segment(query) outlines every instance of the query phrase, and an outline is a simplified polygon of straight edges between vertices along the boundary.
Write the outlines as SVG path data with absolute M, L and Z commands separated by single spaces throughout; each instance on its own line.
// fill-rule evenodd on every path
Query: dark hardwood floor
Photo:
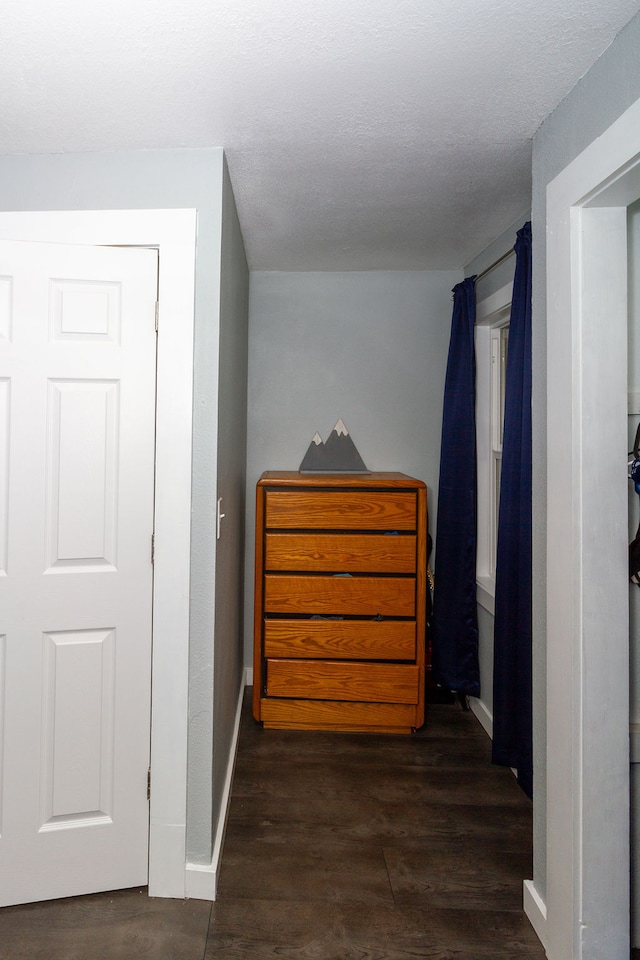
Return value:
M 213 905 L 206 960 L 259 960 L 276 957 L 331 960 L 403 960 L 410 958 L 542 960 L 545 954 L 521 908 L 523 879 L 531 877 L 531 805 L 509 770 L 491 766 L 489 740 L 473 715 L 457 705 L 430 705 L 426 727 L 414 737 L 263 730 L 252 721 L 245 705 L 217 902 Z
M 543 960 L 545 954 L 522 910 L 522 880 L 531 877 L 531 805 L 508 770 L 490 765 L 490 742 L 473 715 L 456 704 L 429 706 L 427 725 L 414 737 L 263 730 L 251 719 L 248 690 L 243 710 L 240 742 L 216 902 L 152 900 L 138 889 L 0 910 L 0 960 L 216 960 L 417 960 Z
M 202 960 L 209 926 L 211 904 L 206 901 L 149 899 L 146 889 L 121 891 L 5 908 L 0 911 L 0 959 L 5 960 Z

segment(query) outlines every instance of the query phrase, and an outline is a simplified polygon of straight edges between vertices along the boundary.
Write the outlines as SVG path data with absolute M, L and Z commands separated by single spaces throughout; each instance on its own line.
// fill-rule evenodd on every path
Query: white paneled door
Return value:
M 152 569 L 151 544 L 153 525 L 157 254 L 150 250 L 70 246 L 2 241 L 0 245 L 0 770 L 0 904 L 27 902 L 144 884 L 147 880 L 149 815 L 147 793 L 150 732 Z

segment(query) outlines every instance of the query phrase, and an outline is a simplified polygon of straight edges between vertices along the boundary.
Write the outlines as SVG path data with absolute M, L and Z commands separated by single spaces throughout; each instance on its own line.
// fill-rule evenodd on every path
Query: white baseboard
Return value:
M 469 703 L 472 711 L 478 719 L 490 738 L 493 739 L 493 715 L 482 700 L 474 697 L 469 697 Z
M 203 865 L 189 862 L 186 863 L 185 872 L 185 896 L 189 899 L 215 900 L 217 888 L 217 868 L 212 859 L 212 863 Z
M 244 691 L 246 683 L 246 670 L 245 670 L 238 698 L 231 746 L 225 778 L 220 812 L 213 847 L 212 859 L 210 864 L 199 864 L 187 862 L 185 870 L 185 894 L 187 898 L 216 901 L 217 885 L 229 807 L 239 735 L 239 730 Z
M 546 911 L 546 905 L 540 896 L 531 880 L 524 880 L 523 885 L 523 909 L 542 945 L 546 950 L 546 926 L 547 922 Z M 493 739 L 493 716 L 483 701 L 470 696 L 469 701 L 471 709 L 491 739 Z M 512 772 L 517 775 L 517 771 Z
M 531 924 L 543 947 L 546 951 L 546 939 L 547 917 L 546 905 L 538 893 L 531 879 L 523 881 L 523 909 Z

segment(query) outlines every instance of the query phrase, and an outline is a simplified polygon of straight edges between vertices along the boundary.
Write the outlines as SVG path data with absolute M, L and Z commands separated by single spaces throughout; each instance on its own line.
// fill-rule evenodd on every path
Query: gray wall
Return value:
M 636 393 L 640 392 L 640 200 L 628 209 L 628 273 L 629 295 L 628 351 L 628 391 Z M 632 944 L 637 946 L 640 942 L 640 762 L 634 762 L 631 767 L 630 782 L 632 810 L 631 822 Z M 630 723 L 640 725 L 640 589 L 635 585 L 629 586 L 630 651 Z M 629 482 L 629 530 L 630 540 L 635 536 L 640 518 L 639 499 L 633 484 Z M 629 435 L 628 451 L 632 450 L 637 426 L 640 422 L 638 414 L 628 417 Z M 635 758 L 635 749 L 632 754 Z
M 533 281 L 533 512 L 533 532 L 534 742 L 534 883 L 541 896 L 546 897 L 546 766 L 545 762 L 546 718 L 546 419 L 546 190 L 548 183 L 640 97 L 640 15 L 637 15 L 539 129 L 533 143 L 532 184 Z
M 640 393 L 640 200 L 628 209 L 628 276 L 629 298 L 628 348 L 628 393 Z M 630 599 L 630 723 L 640 723 L 640 588 L 631 584 L 629 589 Z M 629 528 L 630 540 L 635 536 L 640 518 L 639 497 L 635 492 L 633 483 L 629 483 Z M 628 451 L 632 450 L 637 426 L 640 422 L 640 416 L 635 414 L 628 417 Z
M 212 831 L 225 813 L 221 806 L 232 741 L 236 707 L 243 680 L 243 570 L 244 564 L 247 413 L 248 310 L 249 278 L 243 242 L 230 180 L 225 162 L 223 188 L 219 371 L 218 427 L 218 497 L 222 498 L 222 511 L 225 515 L 222 521 L 216 561 L 214 678 Z
M 212 793 L 213 755 L 218 745 L 224 756 L 229 723 L 219 722 L 220 741 L 213 729 L 213 679 L 214 591 L 216 556 L 215 520 L 217 463 L 219 330 L 221 297 L 220 281 L 223 191 L 223 153 L 221 149 L 139 151 L 119 153 L 0 157 L 0 210 L 57 210 L 195 208 L 198 212 L 196 271 L 191 581 L 189 774 L 187 839 L 189 858 L 203 863 L 211 860 L 212 821 L 215 815 Z M 225 648 L 226 654 L 235 661 L 238 653 Z M 243 417 L 236 404 L 234 416 Z
M 338 418 L 342 418 L 369 470 L 397 470 L 423 479 L 428 487 L 431 532 L 434 536 L 438 476 L 443 392 L 452 312 L 451 289 L 463 277 L 459 271 L 411 272 L 375 272 L 341 273 L 253 273 L 250 278 L 250 300 L 245 645 L 245 664 L 252 664 L 253 574 L 256 481 L 265 469 L 297 469 L 316 430 L 325 440 Z

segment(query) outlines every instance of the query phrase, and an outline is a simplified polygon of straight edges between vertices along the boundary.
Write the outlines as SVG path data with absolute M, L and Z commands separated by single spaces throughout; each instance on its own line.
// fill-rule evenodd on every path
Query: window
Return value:
M 512 291 L 512 284 L 508 284 L 476 305 L 476 427 L 478 478 L 478 534 L 477 567 L 478 600 L 490 613 L 494 612 L 496 549 L 501 472 L 506 370 L 508 352 L 509 322 Z
M 506 369 L 508 347 L 509 323 L 502 323 L 491 328 L 491 368 L 490 372 L 491 386 L 491 448 L 493 483 L 491 495 L 493 514 L 491 528 L 492 538 L 490 546 L 490 567 L 495 580 L 495 561 L 497 545 L 497 534 L 502 456 L 502 447 L 504 427 L 505 391 Z

